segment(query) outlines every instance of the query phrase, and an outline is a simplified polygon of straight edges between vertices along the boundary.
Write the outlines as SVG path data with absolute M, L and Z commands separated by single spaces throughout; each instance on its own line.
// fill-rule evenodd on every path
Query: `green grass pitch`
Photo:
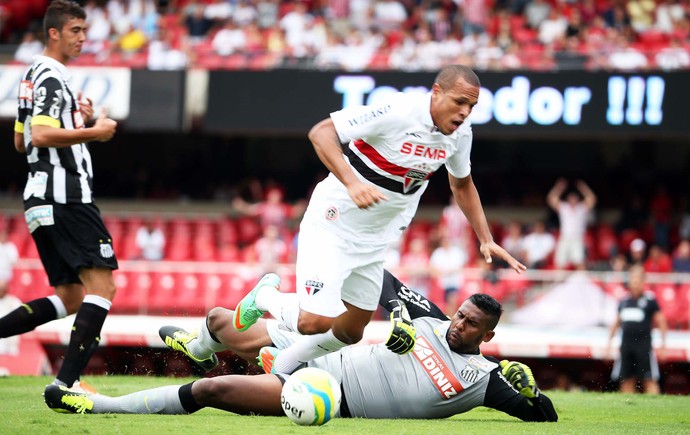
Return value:
M 157 415 L 76 415 L 55 413 L 44 404 L 41 394 L 50 377 L 0 377 L 1 404 L 0 409 L 0 433 L 5 434 L 194 434 L 305 434 L 309 433 L 356 434 L 438 434 L 453 433 L 476 434 L 684 434 L 690 433 L 690 396 L 660 396 L 626 395 L 613 393 L 547 392 L 554 402 L 560 418 L 559 423 L 525 423 L 497 411 L 481 408 L 444 420 L 388 420 L 336 419 L 321 427 L 298 427 L 286 418 L 241 416 L 212 409 L 204 409 L 192 415 L 171 416 Z M 120 395 L 147 388 L 186 383 L 191 379 L 135 376 L 86 376 L 86 380 L 103 394 Z

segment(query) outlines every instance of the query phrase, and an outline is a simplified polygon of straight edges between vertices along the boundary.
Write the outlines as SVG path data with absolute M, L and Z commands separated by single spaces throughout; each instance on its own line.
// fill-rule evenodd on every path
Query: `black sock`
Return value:
M 203 408 L 203 406 L 199 405 L 193 397 L 192 392 L 192 386 L 194 382 L 181 386 L 178 393 L 181 405 L 190 414 L 195 412 Z
M 5 338 L 31 331 L 38 326 L 53 320 L 57 319 L 57 312 L 55 307 L 49 298 L 41 298 L 29 302 L 19 307 L 0 319 L 0 338 Z
M 105 319 L 108 313 L 108 310 L 92 303 L 84 302 L 81 306 L 76 316 L 73 326 L 67 352 L 62 366 L 57 376 L 58 380 L 63 382 L 69 387 L 78 379 L 82 371 L 86 367 L 91 356 L 98 346 L 100 341 L 100 333 Z

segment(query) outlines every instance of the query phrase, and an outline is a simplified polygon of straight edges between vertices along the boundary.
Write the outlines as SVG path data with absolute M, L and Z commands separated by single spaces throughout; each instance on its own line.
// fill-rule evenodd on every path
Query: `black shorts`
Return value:
M 98 267 L 102 268 L 117 269 L 118 265 L 113 249 L 112 239 L 100 215 L 99 209 L 93 204 L 57 204 L 34 198 L 31 198 L 24 202 L 26 222 L 34 240 L 51 286 L 76 283 L 81 283 L 78 272 L 83 268 Z
M 620 370 L 618 376 L 619 380 L 634 378 L 642 380 L 653 379 L 658 380 L 658 368 L 656 358 L 649 343 L 643 343 L 630 346 L 622 346 L 620 350 Z

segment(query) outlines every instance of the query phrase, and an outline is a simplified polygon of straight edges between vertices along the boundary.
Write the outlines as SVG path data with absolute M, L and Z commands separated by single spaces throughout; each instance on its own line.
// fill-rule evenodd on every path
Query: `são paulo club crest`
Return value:
M 431 168 L 425 164 L 416 165 L 408 170 L 404 175 L 403 188 L 403 192 L 406 193 L 416 186 L 420 185 L 424 181 L 431 175 Z
M 314 295 L 322 289 L 324 285 L 323 282 L 319 281 L 318 278 L 316 279 L 310 279 L 306 280 L 305 285 L 305 287 L 307 294 L 311 296 Z

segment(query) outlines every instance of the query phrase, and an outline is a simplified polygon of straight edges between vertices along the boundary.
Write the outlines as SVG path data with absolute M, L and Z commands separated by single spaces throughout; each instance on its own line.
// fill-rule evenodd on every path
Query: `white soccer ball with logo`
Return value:
M 340 385 L 332 375 L 323 369 L 308 367 L 297 371 L 289 377 L 282 388 L 281 405 L 286 415 L 294 422 L 299 425 L 322 425 L 328 422 L 340 408 L 341 398 L 341 392 Z

